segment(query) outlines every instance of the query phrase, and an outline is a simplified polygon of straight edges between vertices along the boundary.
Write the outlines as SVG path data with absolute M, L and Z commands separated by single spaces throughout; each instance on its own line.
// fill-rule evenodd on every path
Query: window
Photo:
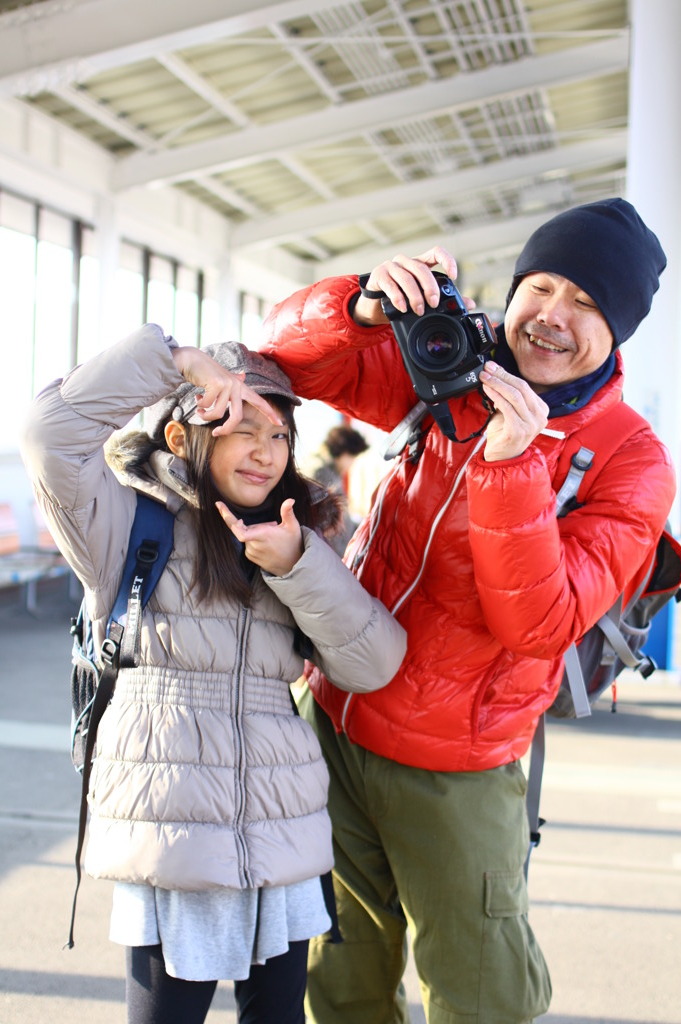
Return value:
M 156 323 L 163 328 L 165 333 L 174 333 L 175 327 L 175 304 L 176 282 L 175 265 L 170 260 L 154 255 L 148 254 L 148 276 L 147 307 L 144 319 L 148 322 Z
M 77 361 L 82 362 L 91 357 L 101 347 L 99 335 L 100 301 L 100 266 L 95 250 L 95 241 L 94 230 L 83 227 L 81 241 L 80 278 L 77 299 L 78 313 L 77 340 Z
M 18 432 L 27 404 L 33 393 L 33 342 L 37 244 L 34 234 L 34 212 L 31 206 L 3 193 L 0 197 L 0 337 L 2 341 L 2 361 L 5 368 L 12 367 L 12 387 L 6 388 L 3 400 L 3 430 L 0 434 L 0 451 L 17 450 Z
M 263 319 L 263 304 L 261 298 L 248 293 L 241 293 L 241 340 L 248 348 L 256 348 L 260 340 L 261 330 Z
M 0 326 L 5 364 L 13 367 L 13 386 L 6 397 L 9 429 L 2 432 L 1 450 L 15 450 L 18 443 L 18 430 L 27 403 L 33 395 L 53 379 L 64 374 L 75 364 L 75 295 L 78 277 L 74 270 L 78 250 L 74 248 L 75 225 L 71 219 L 17 196 L 3 192 L 0 196 L 0 279 L 1 285 Z
M 19 429 L 28 402 L 42 387 L 99 351 L 103 346 L 127 335 L 146 320 L 159 323 L 166 332 L 173 333 L 182 344 L 191 345 L 218 340 L 219 308 L 215 285 L 207 295 L 204 273 L 127 240 L 117 243 L 118 265 L 106 282 L 98 251 L 102 241 L 91 226 L 23 196 L 0 189 L 0 335 L 4 365 L 13 369 L 13 385 L 4 398 L 8 427 L 1 435 L 0 452 L 17 452 Z M 102 324 L 103 288 L 108 288 L 108 322 Z
M 55 378 L 62 376 L 76 364 L 75 329 L 72 320 L 75 310 L 75 297 L 73 233 L 72 222 L 67 218 L 53 212 L 38 208 L 37 215 L 38 238 L 35 271 L 35 312 L 33 346 L 33 374 L 32 389 L 34 394 Z
M 140 247 L 123 242 L 120 246 L 118 267 L 115 280 L 115 330 L 109 331 L 108 335 L 112 340 L 125 337 L 144 321 L 144 269 L 143 252 Z
M 199 315 L 202 289 L 202 282 L 198 273 L 185 267 L 178 267 L 175 297 L 175 319 L 173 332 L 180 344 L 198 346 L 200 342 L 199 336 L 200 330 L 200 319 Z

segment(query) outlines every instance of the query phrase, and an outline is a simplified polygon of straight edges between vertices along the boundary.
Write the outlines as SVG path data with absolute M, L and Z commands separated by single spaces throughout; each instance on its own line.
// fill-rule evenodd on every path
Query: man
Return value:
M 408 653 L 392 682 L 378 693 L 348 697 L 314 671 L 301 709 L 319 732 L 331 773 L 330 810 L 334 824 L 336 892 L 343 943 L 318 942 L 311 951 L 308 1011 L 315 1024 L 400 1024 L 409 1020 L 402 989 L 405 928 L 409 926 L 428 1024 L 524 1024 L 547 1010 L 551 998 L 548 971 L 527 920 L 528 899 L 522 870 L 528 847 L 524 776 L 518 761 L 528 748 L 539 716 L 553 701 L 562 676 L 562 653 L 589 628 L 643 569 L 671 507 L 676 484 L 668 453 L 645 422 L 602 466 L 596 453 L 584 505 L 557 520 L 555 499 L 585 426 L 599 423 L 604 437 L 614 428 L 624 383 L 620 347 L 647 314 L 666 259 L 657 239 L 627 201 L 613 199 L 568 210 L 533 233 L 517 261 L 499 341 L 480 378 L 486 405 L 478 388 L 448 402 L 460 443 L 452 442 L 427 416 L 419 442 L 406 449 L 381 486 L 345 557 L 367 589 L 383 601 L 408 631 Z M 437 247 L 415 259 L 399 256 L 374 268 L 360 293 L 357 277 L 328 279 L 296 294 L 272 311 L 265 348 L 289 374 L 297 394 L 327 402 L 344 413 L 391 431 L 415 405 L 414 391 L 376 293 L 384 292 L 398 309 L 421 313 L 440 298 L 432 267 L 456 276 L 453 256 Z

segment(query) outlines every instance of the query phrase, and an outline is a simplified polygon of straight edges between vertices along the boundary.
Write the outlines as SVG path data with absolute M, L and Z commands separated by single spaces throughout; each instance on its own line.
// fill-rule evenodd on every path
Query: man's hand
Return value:
M 245 553 L 248 559 L 266 571 L 276 576 L 283 576 L 290 572 L 303 553 L 303 545 L 301 528 L 293 511 L 294 499 L 288 498 L 281 505 L 281 523 L 261 523 L 248 526 L 236 518 L 223 502 L 216 502 L 216 506 L 221 516 L 236 538 L 245 544 Z
M 489 462 L 513 458 L 523 453 L 548 422 L 548 406 L 531 388 L 527 382 L 509 373 L 493 362 L 487 361 L 479 377 L 486 395 L 493 403 L 496 410 L 486 430 L 485 460 Z
M 436 308 L 440 299 L 440 290 L 431 269 L 438 266 L 452 279 L 456 279 L 457 267 L 454 257 L 442 247 L 435 246 L 414 259 L 399 253 L 391 260 L 382 263 L 373 269 L 365 286 L 368 291 L 382 291 L 396 308 L 404 313 L 409 308 L 418 315 L 422 315 L 427 305 Z M 354 308 L 353 317 L 360 325 L 371 326 L 387 323 L 387 318 L 383 312 L 380 299 L 370 299 L 360 295 Z M 468 307 L 472 308 L 474 304 L 471 300 L 465 300 Z
M 226 422 L 213 430 L 213 434 L 217 436 L 230 433 L 242 418 L 244 401 L 260 409 L 269 421 L 277 425 L 282 425 L 282 421 L 267 401 L 244 383 L 245 374 L 241 373 L 237 374 L 227 371 L 207 353 L 195 347 L 180 347 L 170 350 L 176 366 L 186 380 L 204 390 L 197 395 L 197 413 L 208 422 L 222 418 L 228 409 L 230 414 Z

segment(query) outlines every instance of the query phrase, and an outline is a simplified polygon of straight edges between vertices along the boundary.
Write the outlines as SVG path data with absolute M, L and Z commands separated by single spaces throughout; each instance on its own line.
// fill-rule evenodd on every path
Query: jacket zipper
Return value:
M 453 498 L 458 490 L 464 473 L 469 462 L 480 449 L 487 439 L 483 433 L 476 443 L 460 468 L 458 472 L 449 495 L 433 521 L 418 570 L 412 581 L 407 587 L 401 596 L 390 609 L 391 614 L 396 614 L 413 592 L 422 576 L 435 533 Z M 347 734 L 346 728 L 351 704 L 357 694 L 349 693 L 344 703 L 341 716 L 341 730 Z M 383 494 L 382 493 L 376 523 L 372 525 L 370 536 L 361 554 L 362 564 L 364 563 L 365 558 L 379 522 L 382 509 Z
M 233 724 L 235 757 L 234 776 L 234 793 L 235 797 L 234 816 L 234 833 L 239 872 L 246 886 L 252 887 L 248 864 L 247 848 L 243 834 L 243 826 L 246 805 L 245 794 L 245 760 L 243 718 L 243 698 L 245 651 L 251 611 L 242 607 L 239 618 L 239 630 L 237 640 L 237 654 L 233 674 L 234 683 L 233 704 Z

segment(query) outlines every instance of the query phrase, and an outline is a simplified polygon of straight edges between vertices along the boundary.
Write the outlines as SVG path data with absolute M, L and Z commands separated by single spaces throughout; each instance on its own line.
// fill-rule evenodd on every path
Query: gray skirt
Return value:
M 193 892 L 161 889 L 146 885 L 118 883 L 114 886 L 110 939 L 125 946 L 162 945 L 166 970 L 170 976 L 192 981 L 227 980 L 243 980 L 249 976 L 251 966 L 286 952 L 290 942 L 308 939 L 327 931 L 331 924 L 325 905 L 319 877 L 286 886 L 245 890 L 221 889 Z

